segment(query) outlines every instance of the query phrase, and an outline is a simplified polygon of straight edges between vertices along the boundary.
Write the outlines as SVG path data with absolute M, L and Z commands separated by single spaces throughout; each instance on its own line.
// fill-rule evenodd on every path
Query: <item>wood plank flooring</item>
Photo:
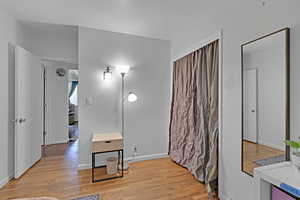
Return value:
M 263 145 L 252 143 L 247 141 L 243 141 L 243 170 L 248 173 L 252 175 L 253 175 L 254 171 L 254 168 L 261 167 L 255 163 L 255 161 L 264 159 L 272 157 L 279 156 L 285 154 L 285 152 Z
M 103 200 L 151 200 L 155 199 L 162 200 L 204 200 L 208 199 L 205 186 L 201 184 L 185 169 L 177 165 L 167 158 L 138 162 L 130 164 L 130 169 L 124 178 L 111 180 L 99 183 L 91 183 L 91 170 L 85 170 L 77 171 L 78 159 L 77 151 L 79 145 L 75 143 L 69 150 L 64 150 L 64 155 L 52 156 L 45 157 L 23 175 L 21 179 L 17 180 L 13 180 L 7 184 L 4 188 L 0 189 L 0 199 L 5 200 L 17 198 L 46 196 L 51 197 L 55 197 L 61 200 L 69 200 L 73 198 L 85 196 L 93 194 L 100 194 Z
M 58 156 L 65 156 L 72 157 L 76 159 L 77 159 L 78 155 L 79 145 L 79 141 L 77 140 L 78 141 L 68 142 L 70 143 L 53 144 L 42 147 L 42 151 L 43 157 Z

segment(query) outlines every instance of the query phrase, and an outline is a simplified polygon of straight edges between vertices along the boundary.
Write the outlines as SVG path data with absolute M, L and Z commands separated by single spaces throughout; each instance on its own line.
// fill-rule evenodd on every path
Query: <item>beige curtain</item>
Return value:
M 187 168 L 198 180 L 207 184 L 209 193 L 216 192 L 217 188 L 218 166 L 218 126 L 218 75 L 219 55 L 218 40 L 176 61 L 173 68 L 173 92 L 171 109 L 170 132 L 170 155 L 171 159 L 180 165 Z

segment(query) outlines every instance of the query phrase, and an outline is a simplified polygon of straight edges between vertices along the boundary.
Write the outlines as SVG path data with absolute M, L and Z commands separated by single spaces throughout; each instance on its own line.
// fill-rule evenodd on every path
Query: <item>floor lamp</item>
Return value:
M 122 89 L 121 96 L 122 100 L 121 105 L 121 131 L 123 138 L 125 137 L 124 132 L 125 123 L 124 121 L 125 113 L 124 106 L 126 98 L 125 95 L 125 75 L 129 72 L 130 68 L 129 66 L 117 66 L 117 70 L 121 75 L 122 80 L 121 83 L 121 91 Z M 137 100 L 137 96 L 134 93 L 130 92 L 129 93 L 127 97 L 127 100 L 130 102 L 134 102 Z M 125 161 L 123 167 L 124 170 L 128 170 L 129 166 L 128 161 Z M 125 139 L 124 140 L 125 142 Z M 119 167 L 120 169 L 120 166 Z

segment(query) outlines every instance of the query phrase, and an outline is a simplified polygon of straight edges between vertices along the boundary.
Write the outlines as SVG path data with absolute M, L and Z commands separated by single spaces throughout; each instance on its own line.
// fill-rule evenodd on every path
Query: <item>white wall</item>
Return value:
M 263 50 L 254 51 L 248 52 L 244 55 L 244 69 L 257 69 L 258 81 L 258 89 L 257 93 L 258 97 L 258 111 L 257 109 L 258 117 L 258 143 L 271 147 L 285 151 L 285 145 L 283 142 L 285 139 L 285 111 L 284 107 L 285 99 L 285 87 L 284 89 L 285 81 L 284 75 L 285 69 L 285 50 L 283 45 L 282 48 L 276 47 L 271 47 L 267 49 Z M 284 42 L 284 37 L 279 38 Z M 247 49 L 247 46 L 244 48 Z
M 16 40 L 16 21 L 11 17 L 4 12 L 0 10 L 0 92 L 1 90 L 0 97 L 0 139 L 0 187 L 4 185 L 9 179 L 13 175 L 14 163 L 14 125 L 11 121 L 14 117 L 14 81 L 10 78 L 14 77 L 14 52 L 13 47 L 8 45 L 10 43 L 14 44 Z
M 64 143 L 68 142 L 68 68 L 59 66 L 51 66 L 47 65 L 46 68 L 46 127 L 46 144 L 55 144 Z M 59 77 L 56 73 L 57 68 L 63 68 L 67 71 L 64 77 Z
M 79 109 L 80 149 L 80 167 L 89 167 L 91 162 L 91 138 L 93 133 L 120 131 L 119 115 L 120 117 L 119 106 L 121 102 L 120 95 L 120 76 L 114 69 L 112 82 L 107 83 L 102 80 L 102 73 L 107 65 L 115 66 L 120 64 L 133 66 L 126 78 L 125 85 L 126 94 L 129 90 L 135 92 L 139 98 L 137 102 L 130 104 L 127 102 L 125 106 L 125 157 L 131 157 L 133 146 L 136 145 L 138 150 L 137 155 L 139 159 L 163 156 L 168 152 L 168 135 L 170 88 L 170 45 L 167 41 L 151 39 L 140 37 L 97 30 L 85 28 L 79 28 L 79 35 Z M 86 97 L 90 97 L 93 101 L 92 105 L 86 105 Z
M 300 64 L 300 58 L 298 54 L 300 50 L 300 17 L 299 13 L 300 1 L 296 0 L 285 1 L 275 0 L 269 0 L 264 8 L 260 1 L 251 1 L 229 0 L 227 1 L 210 1 L 205 5 L 201 5 L 202 1 L 195 1 L 186 5 L 183 11 L 188 10 L 184 18 L 178 19 L 174 19 L 178 27 L 178 31 L 172 33 L 172 57 L 175 57 L 195 44 L 221 28 L 223 29 L 223 97 L 223 132 L 221 133 L 220 166 L 220 192 L 223 199 L 230 198 L 234 200 L 255 200 L 254 179 L 241 171 L 241 66 L 241 44 L 284 27 L 288 26 L 292 28 L 291 31 L 291 133 L 293 137 L 299 136 L 300 121 L 300 92 L 299 88 Z M 205 12 L 198 12 L 201 7 L 205 6 Z

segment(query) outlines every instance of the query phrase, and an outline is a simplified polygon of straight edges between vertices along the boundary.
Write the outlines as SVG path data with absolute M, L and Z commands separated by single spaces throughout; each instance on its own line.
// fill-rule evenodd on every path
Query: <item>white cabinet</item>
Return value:
M 300 171 L 293 166 L 290 162 L 285 162 L 272 165 L 261 167 L 254 169 L 254 175 L 256 187 L 257 200 L 271 200 L 271 194 L 272 186 L 275 186 L 290 194 L 295 197 L 290 199 L 295 199 L 300 198 Z

